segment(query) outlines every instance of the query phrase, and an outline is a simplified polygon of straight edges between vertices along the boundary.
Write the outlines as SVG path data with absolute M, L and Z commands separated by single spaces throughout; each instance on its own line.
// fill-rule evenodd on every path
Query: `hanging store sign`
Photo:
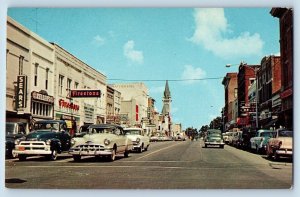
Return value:
M 70 97 L 72 98 L 93 97 L 101 97 L 101 91 L 99 90 L 71 90 L 71 92 Z
M 17 84 L 16 101 L 16 107 L 17 109 L 24 108 L 26 107 L 26 103 L 27 87 L 27 76 L 23 75 L 19 75 L 18 77 L 17 75 Z

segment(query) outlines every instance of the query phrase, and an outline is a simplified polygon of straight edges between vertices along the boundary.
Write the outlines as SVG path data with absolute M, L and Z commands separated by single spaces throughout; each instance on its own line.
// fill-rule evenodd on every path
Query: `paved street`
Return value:
M 118 188 L 127 189 L 187 189 L 242 188 L 284 188 L 289 189 L 292 185 L 292 170 L 293 166 L 292 161 L 282 159 L 276 162 L 266 159 L 264 155 L 259 155 L 234 148 L 226 145 L 224 149 L 213 148 L 203 148 L 203 140 L 197 141 L 184 141 L 152 142 L 149 150 L 142 153 L 131 153 L 128 158 L 119 157 L 113 162 L 109 162 L 104 159 L 98 159 L 86 157 L 80 162 L 74 162 L 72 158 L 67 154 L 63 154 L 57 161 L 47 161 L 41 157 L 36 157 L 28 158 L 27 161 L 20 162 L 16 159 L 6 160 L 6 187 L 13 188 L 85 188 L 105 188 L 114 189 Z

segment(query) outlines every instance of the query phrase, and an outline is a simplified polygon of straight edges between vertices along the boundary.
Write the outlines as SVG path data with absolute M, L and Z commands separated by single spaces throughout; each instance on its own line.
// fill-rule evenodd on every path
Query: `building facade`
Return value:
M 238 94 L 237 79 L 237 73 L 227 73 L 225 77 L 223 79 L 222 84 L 224 85 L 225 95 L 225 105 L 223 113 L 224 119 L 223 119 L 225 126 L 224 130 L 228 130 L 234 127 L 236 122 L 236 118 L 233 115 L 233 108 L 232 110 L 234 100 L 237 99 Z
M 280 119 L 283 119 L 282 126 L 293 130 L 293 8 L 271 8 L 270 14 L 274 17 L 279 18 L 280 30 L 280 44 L 281 66 L 282 73 L 281 76 L 281 92 L 280 97 L 282 102 L 281 109 L 280 114 L 279 112 Z
M 54 80 L 54 47 L 45 40 L 36 34 L 30 31 L 9 17 L 7 17 L 7 36 L 6 67 L 6 121 L 11 122 L 23 122 L 27 123 L 27 132 L 30 128 L 34 121 L 44 119 L 53 119 L 54 113 L 54 89 L 52 85 Z

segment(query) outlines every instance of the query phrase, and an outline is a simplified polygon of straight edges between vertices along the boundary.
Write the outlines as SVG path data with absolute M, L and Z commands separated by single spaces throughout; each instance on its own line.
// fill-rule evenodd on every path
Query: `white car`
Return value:
M 145 134 L 143 129 L 141 128 L 124 128 L 124 132 L 127 137 L 132 140 L 133 144 L 133 149 L 141 153 L 141 152 L 146 151 L 148 150 L 150 143 L 150 137 Z
M 117 154 L 124 154 L 124 157 L 128 157 L 129 153 L 133 148 L 133 144 L 132 140 L 125 135 L 122 127 L 118 125 L 110 124 L 96 124 L 94 125 L 90 125 L 88 129 L 88 133 L 82 137 L 76 137 L 71 140 L 71 144 L 72 146 L 69 151 L 69 154 L 73 155 L 74 161 L 80 161 L 81 156 L 104 156 L 109 157 L 109 161 L 114 161 Z

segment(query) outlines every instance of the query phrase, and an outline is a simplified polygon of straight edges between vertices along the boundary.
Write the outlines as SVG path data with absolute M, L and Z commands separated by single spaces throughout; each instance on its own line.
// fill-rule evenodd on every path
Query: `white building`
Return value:
M 54 101 L 54 90 L 52 85 L 54 78 L 54 48 L 52 45 L 42 38 L 21 25 L 9 17 L 7 17 L 7 46 L 6 59 L 7 57 L 6 66 L 6 121 L 18 121 L 32 124 L 35 120 L 44 119 L 53 119 Z
M 120 111 L 121 119 L 123 119 L 123 122 L 126 122 L 130 124 L 129 126 L 134 126 L 132 125 L 141 126 L 143 125 L 142 120 L 146 119 L 147 117 L 148 101 L 148 89 L 144 83 L 138 82 L 140 83 L 113 84 L 111 85 L 113 88 L 121 93 L 121 109 Z

